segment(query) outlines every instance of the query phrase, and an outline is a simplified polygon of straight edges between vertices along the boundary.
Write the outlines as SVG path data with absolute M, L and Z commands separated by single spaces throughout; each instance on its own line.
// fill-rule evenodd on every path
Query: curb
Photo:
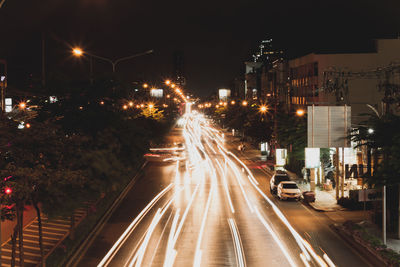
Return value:
M 142 172 L 142 171 L 148 162 L 146 160 L 136 174 L 121 193 L 115 200 L 107 211 L 100 219 L 94 227 L 87 237 L 79 246 L 72 255 L 62 266 L 71 266 L 75 267 L 79 263 L 81 259 L 88 249 L 105 225 L 108 220 L 124 198 L 131 189 L 138 179 Z
M 350 236 L 346 233 L 341 230 L 339 225 L 337 224 L 331 224 L 328 226 L 344 240 L 356 251 L 369 262 L 374 266 L 385 266 L 388 264 L 387 263 L 383 261 L 375 255 L 365 248 L 359 243 L 357 242 Z

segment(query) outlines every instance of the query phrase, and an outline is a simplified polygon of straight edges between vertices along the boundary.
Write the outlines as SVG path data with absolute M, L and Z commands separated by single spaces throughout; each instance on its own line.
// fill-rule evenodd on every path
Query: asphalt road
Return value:
M 310 210 L 297 202 L 282 202 L 272 197 L 266 189 L 270 175 L 259 169 L 248 169 L 246 165 L 252 164 L 249 160 L 236 156 L 229 151 L 234 149 L 234 144 L 228 142 L 218 130 L 211 127 L 205 119 L 197 115 L 191 115 L 186 117 L 183 127 L 174 130 L 168 138 L 170 142 L 185 142 L 186 158 L 184 164 L 174 161 L 168 163 L 150 162 L 144 170 L 143 174 L 104 227 L 80 262 L 78 266 L 319 266 L 369 266 L 365 261 L 358 255 L 328 227 L 329 222 L 326 216 Z

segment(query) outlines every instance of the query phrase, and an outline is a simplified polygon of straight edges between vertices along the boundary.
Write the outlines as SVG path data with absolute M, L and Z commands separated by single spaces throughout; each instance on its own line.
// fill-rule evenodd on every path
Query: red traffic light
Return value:
M 4 190 L 5 194 L 7 194 L 8 195 L 12 193 L 12 189 L 10 187 L 6 187 Z

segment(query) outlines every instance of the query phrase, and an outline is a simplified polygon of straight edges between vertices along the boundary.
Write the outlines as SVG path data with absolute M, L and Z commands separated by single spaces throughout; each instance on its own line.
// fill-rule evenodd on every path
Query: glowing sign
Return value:
M 218 90 L 219 94 L 219 99 L 223 101 L 227 101 L 227 100 L 231 95 L 231 90 L 229 89 L 220 89 Z
M 153 97 L 158 98 L 162 98 L 163 96 L 163 89 L 151 89 L 150 92 L 150 96 Z
M 320 148 L 305 148 L 305 167 L 308 168 L 319 168 L 320 166 Z
M 287 149 L 276 149 L 276 165 L 279 166 L 285 166 L 286 164 L 287 153 Z

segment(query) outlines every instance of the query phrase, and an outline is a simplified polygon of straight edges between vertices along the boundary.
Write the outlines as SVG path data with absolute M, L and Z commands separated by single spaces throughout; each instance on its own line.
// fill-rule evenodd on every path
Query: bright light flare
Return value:
M 261 105 L 259 109 L 260 112 L 262 113 L 266 113 L 268 109 L 268 107 L 264 105 Z
M 72 52 L 75 56 L 79 57 L 83 55 L 84 53 L 82 49 L 77 47 L 75 48 L 73 48 Z
M 298 116 L 302 116 L 306 113 L 305 112 L 303 109 L 298 109 L 296 112 L 296 115 Z

